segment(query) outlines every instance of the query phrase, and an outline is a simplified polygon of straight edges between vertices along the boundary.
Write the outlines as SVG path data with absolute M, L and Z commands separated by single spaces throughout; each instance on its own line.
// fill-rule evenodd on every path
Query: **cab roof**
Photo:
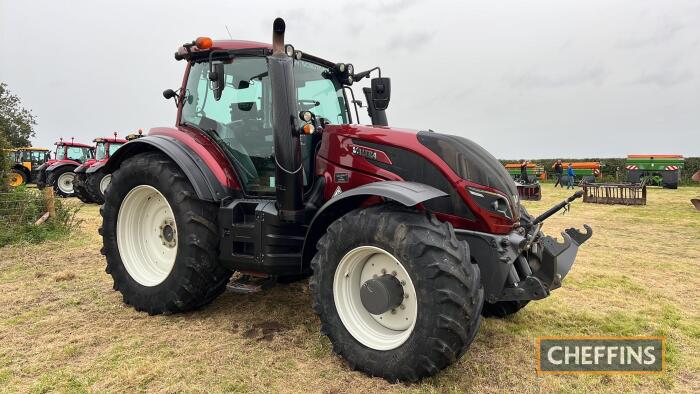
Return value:
M 253 41 L 239 40 L 212 40 L 212 48 L 200 49 L 196 46 L 190 46 L 189 49 L 190 53 L 194 54 L 199 53 L 205 53 L 214 50 L 228 50 L 251 49 L 267 49 L 271 50 L 272 48 L 271 44 Z M 175 55 L 176 59 L 180 60 L 188 56 L 188 50 L 185 45 L 179 47 Z
M 21 147 L 17 148 L 12 148 L 12 150 L 23 150 L 40 151 L 49 151 L 49 149 L 40 147 Z
M 75 142 L 59 141 L 54 144 L 57 146 L 65 146 L 74 147 L 89 148 L 93 148 L 93 146 L 85 144 Z
M 93 140 L 93 142 L 99 143 L 100 142 L 122 143 L 124 143 L 129 142 L 125 139 L 121 138 L 117 138 L 112 136 L 113 137 L 98 137 Z

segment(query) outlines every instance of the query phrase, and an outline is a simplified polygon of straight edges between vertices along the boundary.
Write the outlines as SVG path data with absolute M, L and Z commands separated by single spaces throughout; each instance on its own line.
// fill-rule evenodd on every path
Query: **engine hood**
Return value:
M 517 199 L 517 189 L 514 182 L 505 168 L 498 160 L 481 146 L 467 138 L 432 132 L 421 131 L 417 135 L 419 142 L 441 157 L 445 162 L 460 178 L 495 189 L 507 194 L 512 199 Z
M 332 125 L 324 128 L 324 133 L 334 134 L 351 139 L 356 142 L 360 141 L 391 146 L 404 149 L 431 161 L 442 160 L 455 174 L 459 178 L 500 191 L 508 196 L 512 200 L 516 200 L 518 194 L 515 184 L 505 168 L 496 158 L 478 144 L 466 138 L 429 131 L 418 131 L 382 126 L 342 125 Z M 342 145 L 346 142 L 342 138 L 334 143 Z M 328 147 L 332 149 L 333 143 Z

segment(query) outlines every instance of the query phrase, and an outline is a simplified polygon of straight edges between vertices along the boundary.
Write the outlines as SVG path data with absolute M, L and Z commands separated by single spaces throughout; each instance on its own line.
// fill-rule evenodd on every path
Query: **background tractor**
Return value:
M 677 189 L 681 171 L 684 165 L 684 159 L 682 155 L 669 154 L 657 155 L 638 155 L 628 155 L 626 162 L 626 167 L 628 175 L 628 181 L 632 183 L 642 183 L 653 186 L 660 186 L 664 188 Z
M 95 155 L 94 159 L 88 160 L 74 169 L 75 176 L 74 181 L 74 191 L 76 196 L 82 201 L 87 203 L 94 202 L 100 204 L 104 203 L 104 193 L 111 179 L 111 175 L 104 172 L 103 169 L 110 156 L 115 153 L 117 149 L 128 141 L 117 137 L 116 131 L 113 137 L 99 138 L 94 138 L 95 148 Z
M 179 47 L 174 58 L 186 62 L 183 83 L 177 90 L 166 89 L 163 96 L 176 102 L 176 126 L 152 128 L 146 137 L 131 141 L 115 152 L 103 168 L 113 176 L 101 210 L 103 250 L 115 289 L 122 293 L 124 302 L 150 314 L 186 312 L 208 304 L 226 289 L 234 270 L 259 281 L 290 281 L 310 276 L 309 287 L 322 332 L 330 338 L 334 351 L 346 359 L 351 368 L 392 381 L 413 381 L 436 373 L 463 356 L 478 331 L 482 316 L 505 316 L 515 313 L 531 300 L 543 299 L 562 284 L 574 261 L 579 246 L 591 236 L 592 230 L 566 229 L 561 242 L 540 232 L 544 220 L 582 195 L 580 191 L 535 219 L 519 204 L 515 184 L 505 169 L 491 154 L 469 139 L 429 131 L 416 131 L 387 127 L 387 112 L 392 85 L 377 67 L 359 73 L 350 63 L 329 61 L 284 44 L 285 21 L 274 20 L 272 45 L 248 41 L 216 41 L 203 37 Z M 372 126 L 354 123 L 348 94 L 353 84 L 373 74 L 378 74 L 364 90 Z
M 73 142 L 75 141 L 67 142 L 62 139 L 55 143 L 56 147 L 54 159 L 49 160 L 38 168 L 39 175 L 37 179 L 38 188 L 53 187 L 56 194 L 63 197 L 69 197 L 74 195 L 73 183 L 75 175 L 74 170 L 82 164 L 94 158 L 94 148 L 89 145 Z
M 9 157 L 12 163 L 10 171 L 9 184 L 14 187 L 31 183 L 36 183 L 39 173 L 39 167 L 50 159 L 50 154 L 49 150 L 45 148 L 29 147 L 11 149 Z

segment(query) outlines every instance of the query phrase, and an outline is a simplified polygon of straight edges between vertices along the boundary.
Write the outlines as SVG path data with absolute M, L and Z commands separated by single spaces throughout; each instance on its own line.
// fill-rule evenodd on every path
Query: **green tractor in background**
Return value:
M 628 155 L 626 162 L 626 168 L 628 172 L 627 178 L 630 183 L 643 183 L 650 186 L 659 186 L 670 189 L 677 189 L 680 177 L 681 171 L 684 165 L 684 159 L 682 155 L 664 154 L 666 155 Z

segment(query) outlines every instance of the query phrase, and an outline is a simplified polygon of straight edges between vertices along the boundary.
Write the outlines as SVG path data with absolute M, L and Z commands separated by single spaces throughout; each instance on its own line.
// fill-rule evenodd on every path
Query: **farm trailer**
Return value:
M 593 183 L 597 180 L 602 179 L 601 162 L 569 162 L 562 161 L 563 170 L 562 183 L 567 185 L 568 179 L 567 169 L 569 163 L 572 164 L 575 179 L 580 182 L 589 183 Z M 552 164 L 552 173 L 555 178 L 554 168 L 555 164 Z
M 683 155 L 671 154 L 647 155 L 632 154 L 627 156 L 626 164 L 627 176 L 628 181 L 634 183 L 644 183 L 648 185 L 657 186 L 670 189 L 677 189 L 681 171 L 684 165 L 684 159 Z

